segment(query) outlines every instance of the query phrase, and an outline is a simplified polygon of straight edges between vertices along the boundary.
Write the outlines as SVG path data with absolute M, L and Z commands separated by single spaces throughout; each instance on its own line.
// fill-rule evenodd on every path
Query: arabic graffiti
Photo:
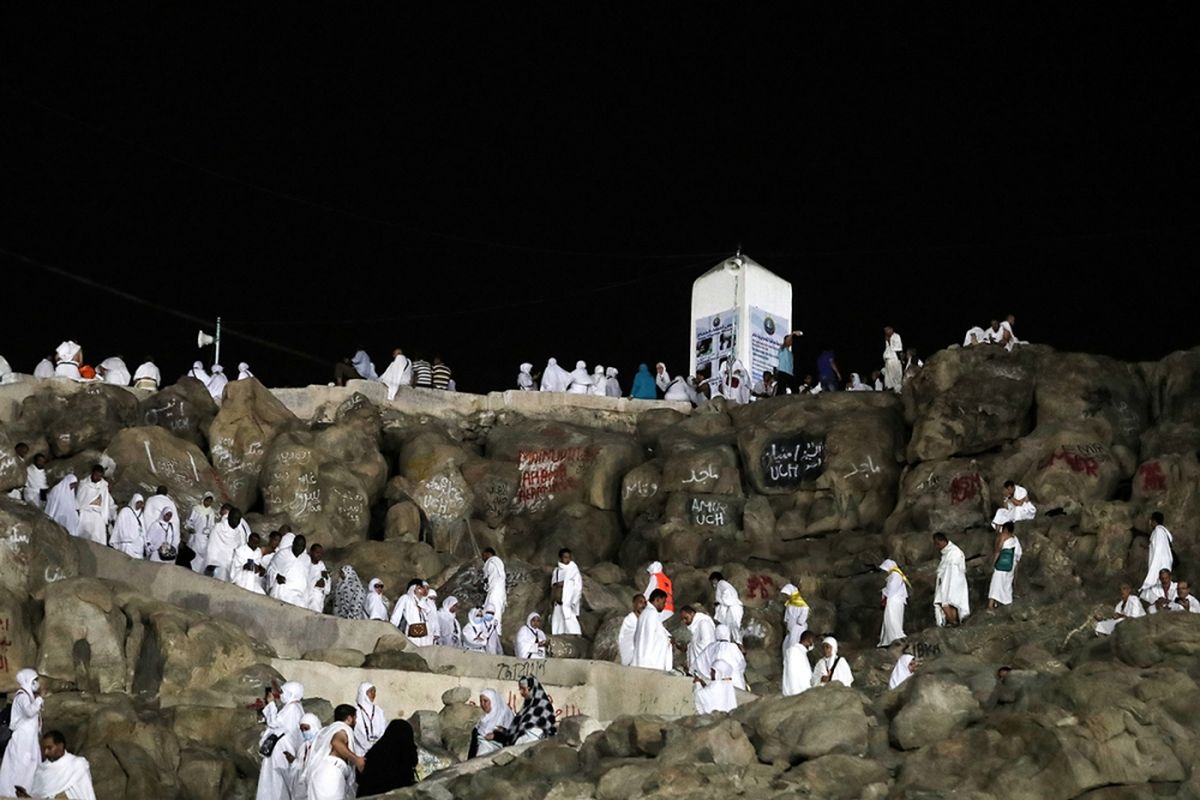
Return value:
M 848 478 L 861 474 L 867 476 L 880 473 L 882 468 L 874 464 L 872 457 L 869 454 L 866 461 L 856 466 L 853 471 L 843 476 L 843 478 Z
M 802 433 L 776 439 L 770 442 L 763 450 L 760 459 L 766 485 L 773 487 L 788 488 L 795 488 L 804 480 L 818 477 L 825 469 L 825 441 L 823 437 L 818 439 Z
M 658 484 L 652 481 L 639 479 L 627 482 L 623 490 L 623 498 L 628 499 L 632 497 L 647 498 L 655 496 L 658 491 Z
M 765 600 L 769 600 L 776 592 L 774 581 L 771 577 L 762 575 L 753 575 L 748 578 L 746 588 L 747 596 L 751 598 L 758 597 Z
M 720 475 L 719 469 L 714 465 L 710 464 L 698 470 L 692 469 L 689 477 L 681 482 L 685 485 L 719 479 Z
M 981 476 L 977 473 L 957 475 L 951 482 L 950 491 L 952 504 L 959 504 L 977 498 L 982 488 Z
M 1140 466 L 1138 474 L 1142 481 L 1142 488 L 1144 492 L 1149 492 L 1166 491 L 1168 487 L 1166 475 L 1163 472 L 1160 462 L 1150 462 Z

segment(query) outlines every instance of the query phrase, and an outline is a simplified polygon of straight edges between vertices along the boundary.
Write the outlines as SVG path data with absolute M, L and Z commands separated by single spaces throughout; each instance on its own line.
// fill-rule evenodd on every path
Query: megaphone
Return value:
M 206 333 L 203 330 L 199 330 L 197 338 L 197 347 L 200 348 L 213 344 L 215 340 L 213 336 Z

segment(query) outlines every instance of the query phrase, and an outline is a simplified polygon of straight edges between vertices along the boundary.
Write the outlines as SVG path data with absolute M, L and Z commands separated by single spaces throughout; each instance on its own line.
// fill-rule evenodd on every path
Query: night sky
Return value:
M 224 317 L 230 328 L 295 351 L 289 354 L 227 335 L 222 359 L 228 370 L 244 359 L 269 386 L 327 382 L 335 360 L 365 346 L 382 372 L 392 347 L 446 358 L 463 390 L 509 389 L 520 361 L 616 365 L 626 388 L 638 362 L 664 360 L 673 372 L 686 366 L 692 280 L 738 248 L 793 283 L 802 373 L 825 342 L 836 348 L 844 372 L 877 369 L 885 322 L 924 354 L 959 341 L 967 327 L 1013 311 L 1019 336 L 1058 347 L 1147 361 L 1200 342 L 1193 327 L 1198 236 L 1195 37 L 1184 4 L 1155 6 L 1136 18 L 1049 5 L 1020 20 L 1007 8 L 835 5 L 838 16 L 749 12 L 719 17 L 698 4 L 620 16 L 609 6 L 524 16 L 484 16 L 476 7 L 434 18 L 414 4 L 350 3 L 305 16 L 282 6 L 195 15 L 179 4 L 122 16 L 93 3 L 8 28 L 0 86 L 0 260 L 4 285 L 0 351 L 22 372 L 65 337 L 82 342 L 88 363 L 120 352 L 132 367 L 152 352 L 169 382 L 196 359 L 194 318 Z M 23 261 L 24 257 L 149 301 L 150 307 Z

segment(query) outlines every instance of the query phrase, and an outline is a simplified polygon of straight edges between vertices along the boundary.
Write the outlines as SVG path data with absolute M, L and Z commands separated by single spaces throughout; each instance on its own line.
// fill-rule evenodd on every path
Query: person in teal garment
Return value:
M 657 399 L 657 389 L 653 375 L 650 372 L 647 364 L 644 363 L 639 365 L 639 369 L 634 378 L 631 394 L 631 397 L 637 399 Z

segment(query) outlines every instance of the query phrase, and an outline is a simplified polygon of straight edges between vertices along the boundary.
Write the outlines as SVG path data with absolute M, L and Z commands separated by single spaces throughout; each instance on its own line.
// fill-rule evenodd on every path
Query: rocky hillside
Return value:
M 1109 640 L 1092 637 L 1091 617 L 1114 606 L 1120 579 L 1142 580 L 1150 511 L 1164 512 L 1186 577 L 1200 560 L 1200 348 L 1141 365 L 1029 346 L 1010 353 L 991 348 L 951 349 L 934 355 L 902 394 L 850 393 L 770 400 L 742 408 L 711 402 L 687 415 L 665 408 L 640 413 L 633 433 L 502 413 L 436 418 L 407 414 L 354 393 L 302 421 L 254 380 L 231 383 L 220 407 L 191 379 L 144 397 L 115 387 L 44 382 L 0 432 L 0 453 L 23 441 L 51 456 L 50 479 L 104 460 L 118 501 L 165 483 L 183 510 L 209 490 L 248 510 L 255 531 L 289 523 L 328 547 L 326 560 L 397 587 L 419 574 L 469 607 L 483 600 L 477 549 L 493 545 L 509 566 L 511 620 L 549 607 L 547 578 L 559 547 L 570 546 L 585 572 L 583 635 L 553 641 L 556 656 L 615 660 L 615 636 L 631 592 L 645 587 L 645 564 L 660 559 L 674 582 L 677 603 L 712 603 L 707 573 L 720 568 L 746 601 L 748 679 L 759 699 L 729 718 L 622 718 L 572 747 L 568 737 L 502 756 L 489 768 L 449 774 L 414 791 L 437 797 L 934 797 L 1081 797 L 1200 796 L 1200 778 L 1193 777 L 1200 693 L 1200 618 L 1173 614 L 1124 623 Z M 4 689 L 21 666 L 36 664 L 48 677 L 47 723 L 70 727 L 79 751 L 107 765 L 112 797 L 252 797 L 254 712 L 232 737 L 219 707 L 251 701 L 272 671 L 269 648 L 223 620 L 147 598 L 127 586 L 81 578 L 75 551 L 54 523 L 18 503 L 1 500 L 0 526 L 15 557 L 0 562 L 0 614 L 7 620 Z M 796 582 L 812 607 L 811 628 L 836 633 L 856 675 L 856 686 L 779 699 L 781 586 Z M 992 536 L 987 523 L 1009 478 L 1029 488 L 1039 517 L 1017 527 L 1024 549 L 1013 606 L 985 613 Z M 884 691 L 899 648 L 878 651 L 880 560 L 898 560 L 913 583 L 905 629 L 924 666 L 903 688 Z M 933 531 L 946 531 L 969 556 L 973 614 L 961 629 L 932 628 Z M 20 467 L 0 459 L 0 491 L 23 483 Z M 1015 668 L 1003 685 L 994 676 L 1001 664 Z

